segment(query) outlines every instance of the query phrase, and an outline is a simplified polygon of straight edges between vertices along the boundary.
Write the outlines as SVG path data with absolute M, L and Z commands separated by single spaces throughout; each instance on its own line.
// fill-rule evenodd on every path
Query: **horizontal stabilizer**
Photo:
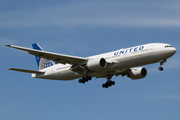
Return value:
M 38 71 L 32 70 L 22 69 L 14 68 L 10 68 L 7 70 L 12 70 L 20 72 L 31 73 L 40 74 L 44 74 L 45 72 Z

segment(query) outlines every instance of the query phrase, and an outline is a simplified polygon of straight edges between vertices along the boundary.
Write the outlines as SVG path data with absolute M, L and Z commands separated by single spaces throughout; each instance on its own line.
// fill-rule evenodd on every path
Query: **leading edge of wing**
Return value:
M 80 57 L 67 55 L 55 53 L 44 51 L 37 50 L 29 48 L 22 47 L 18 46 L 10 45 L 5 45 L 5 46 L 21 50 L 29 52 L 29 54 L 31 54 L 37 56 L 41 58 L 41 57 L 44 58 L 55 61 L 56 63 L 60 63 L 64 64 L 68 63 L 69 64 L 76 64 L 80 62 L 84 62 L 87 61 L 87 58 Z

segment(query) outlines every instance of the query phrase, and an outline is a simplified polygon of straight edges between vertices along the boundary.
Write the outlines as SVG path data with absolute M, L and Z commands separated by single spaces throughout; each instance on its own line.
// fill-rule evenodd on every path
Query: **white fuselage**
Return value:
M 175 54 L 176 50 L 175 48 L 168 44 L 160 43 L 150 43 L 152 44 L 147 44 L 118 50 L 111 52 L 93 56 L 87 57 L 89 60 L 99 58 L 104 58 L 108 64 L 107 64 L 106 68 L 103 69 L 98 71 L 89 71 L 88 74 L 89 76 L 96 77 L 100 76 L 99 77 L 103 76 L 107 74 L 115 74 L 129 68 L 136 67 L 149 64 L 156 63 L 160 61 L 160 60 L 167 59 L 173 55 Z M 64 65 L 62 64 L 57 64 L 53 66 L 42 70 L 40 71 L 44 71 L 46 72 L 42 75 L 36 74 L 32 74 L 32 77 L 37 78 L 49 79 L 58 80 L 71 80 L 75 79 L 80 78 L 83 76 L 79 74 L 70 70 L 70 68 L 73 66 L 69 64 Z

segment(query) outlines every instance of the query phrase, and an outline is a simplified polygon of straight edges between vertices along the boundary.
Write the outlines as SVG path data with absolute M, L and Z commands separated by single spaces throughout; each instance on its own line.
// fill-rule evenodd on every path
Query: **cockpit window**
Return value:
M 165 48 L 171 47 L 173 46 L 167 45 L 166 44 Z

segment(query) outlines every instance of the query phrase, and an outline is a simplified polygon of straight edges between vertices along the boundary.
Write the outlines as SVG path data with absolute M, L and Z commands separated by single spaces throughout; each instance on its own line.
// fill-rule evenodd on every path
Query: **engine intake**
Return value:
M 87 64 L 88 69 L 92 71 L 97 71 L 105 68 L 107 64 L 105 59 L 103 58 L 99 58 L 97 59 L 93 59 L 88 61 Z
M 147 75 L 147 70 L 144 68 L 131 68 L 130 73 L 129 71 L 128 77 L 134 80 L 139 79 L 145 78 Z

